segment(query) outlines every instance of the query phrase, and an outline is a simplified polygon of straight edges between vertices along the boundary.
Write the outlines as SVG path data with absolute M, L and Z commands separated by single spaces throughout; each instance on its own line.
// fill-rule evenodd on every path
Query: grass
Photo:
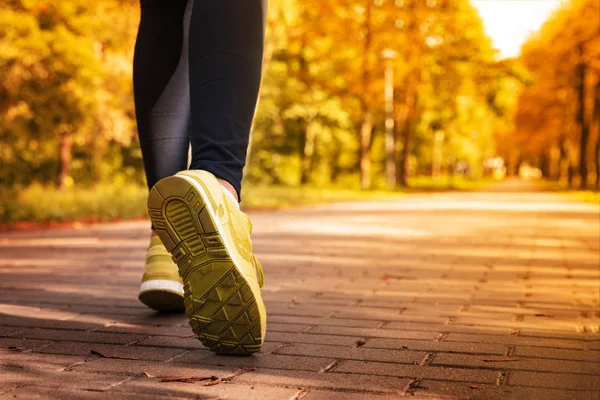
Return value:
M 600 204 L 600 190 L 591 189 L 585 190 L 572 189 L 568 187 L 566 183 L 551 181 L 538 181 L 542 189 L 552 191 L 563 193 L 578 199 L 582 201 L 594 204 Z
M 34 221 L 40 223 L 44 223 L 68 221 L 106 221 L 122 219 L 133 219 L 146 216 L 146 206 L 147 188 L 131 185 L 127 186 L 101 185 L 90 188 L 77 187 L 60 190 L 54 187 L 49 187 L 38 185 L 33 185 L 23 190 L 2 190 L 3 194 L 0 198 L 0 224 L 8 224 L 26 221 Z
M 242 192 L 242 207 L 247 209 L 264 208 L 284 208 L 293 206 L 310 205 L 332 202 L 343 201 L 394 199 L 401 197 L 403 193 L 396 191 L 373 190 L 365 191 L 353 189 L 335 188 L 321 188 L 305 186 L 292 187 L 288 186 L 256 186 L 246 185 Z
M 108 221 L 143 218 L 147 217 L 146 206 L 147 188 L 133 185 L 102 184 L 92 187 L 74 187 L 62 190 L 50 186 L 34 185 L 21 190 L 1 188 L 0 201 L 0 228 L 11 227 L 22 222 L 42 224 L 79 221 L 84 222 Z M 406 190 L 389 191 L 385 190 L 370 190 L 366 191 L 344 187 L 322 188 L 306 186 L 265 186 L 245 184 L 242 195 L 244 209 L 271 209 L 343 201 L 359 201 L 397 199 L 409 192 L 449 190 L 475 190 L 484 187 L 489 181 L 473 181 L 457 177 L 451 181 L 445 177 L 437 179 L 422 177 L 411 179 L 411 188 Z
M 600 191 L 589 191 L 574 190 L 576 191 L 571 191 L 571 193 L 570 194 L 579 199 L 583 201 L 591 203 L 600 205 Z
M 479 179 L 469 178 L 458 175 L 453 176 L 443 175 L 438 177 L 424 176 L 419 176 L 411 178 L 409 180 L 410 191 L 432 191 L 455 190 L 480 190 L 498 181 L 492 178 L 483 178 Z

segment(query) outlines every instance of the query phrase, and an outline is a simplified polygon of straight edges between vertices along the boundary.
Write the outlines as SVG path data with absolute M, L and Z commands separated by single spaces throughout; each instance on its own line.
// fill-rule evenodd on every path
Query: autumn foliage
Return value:
M 600 183 L 600 4 L 595 0 L 573 0 L 565 3 L 523 47 L 521 59 L 529 74 L 529 81 L 519 96 L 515 118 L 515 127 L 507 137 L 501 150 L 507 159 L 511 159 L 515 165 L 527 161 L 539 166 L 544 176 L 557 180 L 564 180 L 572 186 L 577 184 L 584 189 L 593 178 L 597 189 Z
M 501 154 L 512 171 L 525 162 L 538 164 L 548 177 L 584 183 L 598 175 L 599 69 L 598 7 L 595 0 L 574 0 L 564 5 L 524 47 L 521 60 L 500 59 L 483 29 L 480 18 L 468 0 L 270 0 L 262 88 L 252 136 L 246 179 L 257 183 L 328 185 L 369 188 L 410 185 L 410 176 L 463 174 L 472 177 L 483 176 L 489 161 Z M 110 0 L 6 0 L 0 6 L 0 186 L 18 187 L 37 182 L 63 187 L 116 181 L 142 184 L 144 178 L 140 152 L 136 137 L 131 79 L 131 63 L 139 13 L 138 1 Z M 393 74 L 393 129 L 386 130 L 384 96 L 386 70 Z M 391 161 L 394 170 L 392 182 L 385 177 Z

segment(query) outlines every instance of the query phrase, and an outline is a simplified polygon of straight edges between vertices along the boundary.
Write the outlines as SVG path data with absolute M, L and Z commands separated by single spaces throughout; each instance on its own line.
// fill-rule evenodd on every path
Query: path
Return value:
M 383 399 L 403 397 L 498 399 L 596 399 L 600 397 L 599 284 L 599 207 L 551 193 L 532 192 L 527 184 L 506 183 L 493 192 L 410 195 L 399 201 L 337 204 L 292 211 L 253 213 L 255 250 L 265 268 L 267 283 L 264 294 L 269 314 L 267 341 L 262 352 L 249 358 L 221 357 L 206 351 L 192 335 L 184 316 L 154 314 L 137 302 L 136 297 L 147 240 L 147 222 L 96 225 L 90 228 L 0 233 L 0 398 L 164 398 L 299 399 Z M 227 375 L 248 367 L 256 369 L 210 387 L 199 383 L 161 382 L 154 376 Z

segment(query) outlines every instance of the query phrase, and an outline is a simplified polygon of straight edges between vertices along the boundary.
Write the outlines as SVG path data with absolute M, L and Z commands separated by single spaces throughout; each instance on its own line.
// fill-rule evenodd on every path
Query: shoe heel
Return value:
M 241 355 L 249 355 L 261 349 L 262 345 L 261 319 L 254 295 L 247 281 L 237 269 L 223 242 L 215 221 L 208 208 L 208 201 L 192 183 L 180 176 L 173 176 L 162 180 L 150 191 L 148 202 L 149 214 L 157 233 L 177 264 L 184 284 L 184 304 L 190 325 L 203 344 L 216 354 Z

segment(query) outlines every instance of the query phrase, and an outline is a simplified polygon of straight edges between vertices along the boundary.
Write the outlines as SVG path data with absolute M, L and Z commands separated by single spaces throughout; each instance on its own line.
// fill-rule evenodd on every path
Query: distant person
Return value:
M 133 81 L 137 122 L 147 181 L 149 189 L 148 209 L 153 228 L 139 298 L 146 305 L 158 311 L 185 311 L 193 330 L 205 346 L 219 354 L 249 355 L 261 349 L 266 330 L 266 311 L 260 292 L 263 285 L 262 267 L 252 253 L 250 218 L 239 209 L 242 174 L 245 163 L 251 125 L 256 105 L 261 76 L 266 10 L 265 0 L 186 0 L 141 0 L 141 20 L 135 48 Z M 191 163 L 188 168 L 188 150 L 191 143 Z

